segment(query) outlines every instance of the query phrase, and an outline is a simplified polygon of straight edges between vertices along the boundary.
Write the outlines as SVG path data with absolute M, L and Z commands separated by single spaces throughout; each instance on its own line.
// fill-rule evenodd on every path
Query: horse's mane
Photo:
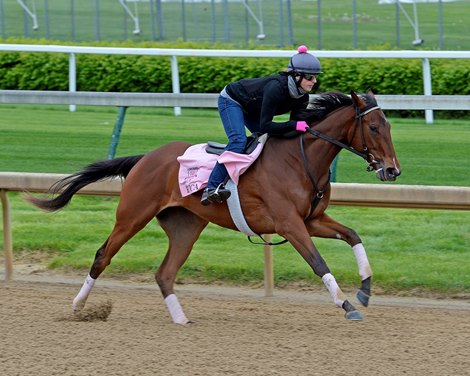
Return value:
M 347 95 L 338 91 L 331 91 L 320 94 L 311 100 L 307 109 L 297 111 L 294 116 L 296 120 L 300 120 L 305 121 L 310 124 L 320 121 L 330 113 L 342 107 L 353 105 L 352 99 Z M 369 105 L 374 105 L 374 99 L 366 95 L 361 95 L 361 98 Z

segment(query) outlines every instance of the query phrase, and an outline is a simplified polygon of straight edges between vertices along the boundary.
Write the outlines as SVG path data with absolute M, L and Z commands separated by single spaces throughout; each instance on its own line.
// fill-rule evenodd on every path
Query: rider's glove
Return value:
M 304 121 L 298 121 L 296 124 L 296 130 L 302 132 L 306 132 L 306 131 L 309 127 L 307 123 Z

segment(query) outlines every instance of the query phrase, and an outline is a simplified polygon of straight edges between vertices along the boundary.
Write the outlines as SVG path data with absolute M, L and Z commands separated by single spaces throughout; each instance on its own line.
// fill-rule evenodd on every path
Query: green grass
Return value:
M 156 25 L 153 32 L 150 16 L 149 3 L 139 3 L 139 16 L 142 32 L 139 36 L 131 34 L 134 26 L 129 17 L 125 21 L 123 8 L 115 0 L 100 0 L 99 29 L 94 4 L 86 1 L 74 1 L 75 17 L 75 35 L 72 34 L 70 1 L 49 0 L 49 16 L 50 28 L 48 32 L 45 22 L 45 2 L 36 1 L 36 9 L 39 16 L 39 29 L 33 32 L 31 19 L 25 27 L 22 11 L 16 2 L 3 0 L 4 19 L 0 26 L 0 37 L 24 37 L 42 39 L 70 41 L 116 41 L 129 40 L 137 42 L 154 40 L 163 41 L 183 40 L 182 1 L 168 2 L 162 3 L 163 19 L 162 25 Z M 246 37 L 246 12 L 240 2 L 229 2 L 228 9 L 229 35 L 226 34 L 224 5 L 221 1 L 215 4 L 216 12 L 214 34 L 213 29 L 210 3 L 187 3 L 185 8 L 186 12 L 186 40 L 205 42 L 230 42 L 237 46 L 255 45 L 268 46 L 290 45 L 291 41 L 287 24 L 287 9 L 284 5 L 282 30 L 280 26 L 279 1 L 263 1 L 263 17 L 266 39 L 260 41 L 256 39 L 259 29 L 253 18 L 248 17 L 249 33 Z M 317 1 L 292 0 L 291 5 L 293 37 L 293 44 L 305 43 L 313 48 L 331 49 L 353 49 L 352 0 L 321 1 L 321 40 L 318 38 Z M 357 48 L 361 49 L 384 45 L 397 46 L 396 19 L 396 5 L 379 5 L 377 0 L 356 0 L 357 30 Z M 470 50 L 470 26 L 466 17 L 470 11 L 470 3 L 466 1 L 443 3 L 443 40 L 444 50 Z M 417 4 L 421 39 L 425 40 L 424 49 L 439 49 L 439 21 L 438 4 Z M 414 31 L 402 12 L 400 18 L 400 48 L 414 49 L 411 43 L 415 38 Z M 412 6 L 404 3 L 404 7 L 413 18 Z M 257 13 L 256 2 L 252 2 L 251 7 Z M 162 34 L 159 33 L 158 26 L 162 28 Z
M 93 161 L 106 158 L 117 113 L 116 108 L 102 107 L 79 107 L 77 112 L 71 112 L 64 106 L 3 105 L 0 109 L 1 125 L 0 171 L 27 171 L 72 173 Z M 435 121 L 435 125 L 428 125 L 421 119 L 392 119 L 392 133 L 398 157 L 402 165 L 403 174 L 399 180 L 400 184 L 446 185 L 470 186 L 470 176 L 467 172 L 466 162 L 470 157 L 470 126 L 468 122 L 459 120 Z M 173 109 L 165 108 L 153 109 L 129 108 L 127 114 L 116 156 L 141 154 L 174 140 L 182 140 L 195 143 L 211 140 L 225 142 L 226 138 L 216 110 L 199 110 L 183 109 L 183 116 L 173 117 Z M 366 165 L 362 159 L 346 151 L 341 151 L 339 159 L 337 178 L 338 182 L 354 182 L 380 184 L 373 174 L 364 172 Z
M 470 278 L 467 261 L 470 251 L 470 213 L 460 211 L 354 208 L 331 206 L 327 212 L 334 218 L 356 230 L 362 237 L 375 273 L 376 286 L 385 291 L 431 291 L 452 294 L 470 292 Z M 4 106 L 0 106 L 0 171 L 47 172 L 71 173 L 96 160 L 106 158 L 117 112 L 115 108 L 79 107 L 76 113 L 70 113 L 65 106 Z M 26 258 L 39 252 L 47 254 L 48 266 L 61 270 L 78 269 L 86 273 L 91 265 L 95 252 L 107 237 L 113 225 L 117 198 L 76 196 L 68 207 L 58 213 L 45 214 L 23 201 L 19 194 L 9 193 L 12 209 L 14 249 L 16 257 Z M 470 186 L 467 163 L 470 159 L 470 124 L 465 121 L 438 121 L 433 125 L 426 125 L 423 120 L 391 119 L 395 147 L 403 169 L 403 175 L 396 184 L 457 185 Z M 198 241 L 191 256 L 179 274 L 180 280 L 217 281 L 240 284 L 261 283 L 263 278 L 263 252 L 261 246 L 252 245 L 239 233 L 209 225 Z M 128 111 L 116 156 L 140 154 L 173 140 L 185 140 L 196 143 L 208 140 L 222 141 L 226 140 L 216 111 L 183 109 L 183 116 L 174 117 L 171 109 L 144 109 L 132 108 Z M 153 273 L 163 258 L 167 247 L 166 237 L 156 223 L 152 222 L 123 248 L 106 271 L 105 275 L 121 275 L 125 273 Z M 294 249 L 289 244 L 274 248 L 274 270 L 276 285 L 296 282 L 321 283 Z M 346 243 L 332 240 L 314 239 L 318 248 L 342 286 L 357 285 L 358 279 L 354 257 Z M 380 183 L 372 174 L 365 172 L 364 162 L 359 158 L 343 151 L 339 159 L 337 177 L 340 182 Z

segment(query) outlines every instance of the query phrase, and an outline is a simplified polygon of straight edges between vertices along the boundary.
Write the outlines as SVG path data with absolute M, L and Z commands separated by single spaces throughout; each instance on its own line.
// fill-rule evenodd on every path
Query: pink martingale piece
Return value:
M 206 153 L 207 144 L 199 144 L 189 147 L 183 155 L 177 158 L 180 165 L 179 175 L 178 179 L 182 196 L 184 197 L 204 188 L 207 184 L 211 172 L 214 167 L 216 162 L 223 163 L 227 169 L 230 177 L 235 184 L 238 184 L 239 178 L 251 165 L 257 158 L 260 154 L 265 144 L 260 142 L 251 154 L 240 154 L 228 151 L 224 151 L 220 156 L 213 154 Z

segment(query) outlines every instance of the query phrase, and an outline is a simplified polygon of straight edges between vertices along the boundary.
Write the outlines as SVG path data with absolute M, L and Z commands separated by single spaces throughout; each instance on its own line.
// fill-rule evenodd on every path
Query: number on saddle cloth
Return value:
M 247 142 L 244 149 L 241 154 L 251 154 L 254 150 L 256 147 L 258 143 L 259 134 L 254 133 L 247 137 Z M 206 152 L 210 154 L 212 154 L 221 155 L 224 151 L 226 144 L 218 143 L 219 142 L 208 141 L 207 144 Z

